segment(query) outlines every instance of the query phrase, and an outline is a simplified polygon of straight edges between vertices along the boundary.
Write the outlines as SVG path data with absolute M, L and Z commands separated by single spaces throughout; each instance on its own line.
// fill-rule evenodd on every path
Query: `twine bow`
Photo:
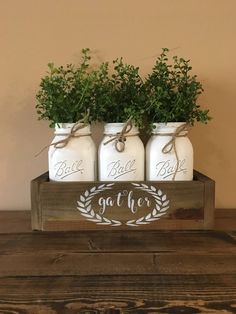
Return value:
M 71 129 L 69 135 L 63 139 L 47 145 L 40 150 L 35 156 L 36 157 L 42 153 L 43 151 L 51 146 L 53 146 L 56 148 L 63 148 L 68 144 L 72 137 L 73 138 L 85 136 L 87 136 L 90 134 L 76 134 L 76 132 L 86 127 L 88 124 L 89 110 L 86 115 L 80 120 L 75 123 Z
M 175 155 L 177 163 L 176 166 L 173 177 L 172 176 L 172 181 L 174 181 L 177 173 L 178 172 L 179 160 L 178 154 L 176 148 L 176 138 L 179 137 L 185 137 L 186 135 L 187 134 L 182 134 L 181 136 L 181 132 L 186 131 L 187 124 L 184 124 L 176 128 L 175 132 L 171 133 L 157 133 L 157 135 L 162 136 L 171 136 L 171 139 L 166 143 L 162 149 L 163 154 L 167 154 L 174 150 Z
M 114 136 L 110 139 L 105 142 L 104 141 L 104 145 L 106 145 L 111 142 L 114 141 L 115 141 L 115 147 L 118 152 L 123 152 L 125 149 L 125 145 L 126 137 L 128 136 L 133 136 L 129 134 L 127 134 L 131 131 L 132 127 L 132 121 L 131 123 L 132 117 L 130 117 L 126 122 L 123 127 L 121 131 L 119 132 Z

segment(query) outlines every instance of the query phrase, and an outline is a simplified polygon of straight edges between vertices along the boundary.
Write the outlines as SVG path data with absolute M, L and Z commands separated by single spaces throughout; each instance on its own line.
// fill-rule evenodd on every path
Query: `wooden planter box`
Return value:
M 212 229 L 214 222 L 214 199 L 215 185 L 213 180 L 194 170 L 194 181 L 162 182 L 158 181 L 132 182 L 50 182 L 46 173 L 38 177 L 31 182 L 32 230 L 38 230 L 116 230 L 123 229 L 127 230 L 154 229 Z

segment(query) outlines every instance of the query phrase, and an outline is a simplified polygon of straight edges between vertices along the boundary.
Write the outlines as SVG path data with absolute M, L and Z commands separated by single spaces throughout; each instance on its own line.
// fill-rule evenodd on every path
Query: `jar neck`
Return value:
M 73 126 L 76 124 L 74 123 L 58 123 L 55 128 L 54 134 L 57 135 L 69 135 Z M 91 127 L 90 125 L 86 125 L 86 126 L 80 129 L 75 132 L 76 135 L 90 135 L 91 133 Z M 78 123 L 78 126 L 83 125 L 83 123 Z
M 184 122 L 168 122 L 166 123 L 154 123 L 153 126 L 156 127 L 152 130 L 152 134 L 154 135 L 163 134 L 172 134 L 176 132 L 177 128 L 178 128 L 187 124 Z M 181 131 L 179 135 L 185 135 L 189 132 L 186 130 L 182 131 Z
M 107 135 L 115 135 L 120 132 L 121 132 L 125 124 L 126 123 L 106 123 L 104 127 L 104 134 Z M 132 127 L 128 134 L 133 135 L 138 135 L 139 133 L 139 131 L 137 127 L 133 126 Z

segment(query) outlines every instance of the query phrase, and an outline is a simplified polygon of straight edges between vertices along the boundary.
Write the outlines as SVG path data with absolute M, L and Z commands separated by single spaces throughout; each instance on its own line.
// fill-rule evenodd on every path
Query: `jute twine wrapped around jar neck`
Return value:
M 186 123 L 177 127 L 175 131 L 171 133 L 155 133 L 155 135 L 162 136 L 171 136 L 171 139 L 166 143 L 162 149 L 162 153 L 167 154 L 174 150 L 175 155 L 177 164 L 176 163 L 176 168 L 172 178 L 172 181 L 174 181 L 177 173 L 180 160 L 179 159 L 176 147 L 176 138 L 181 137 L 185 137 L 187 136 L 186 132 L 185 134 L 180 134 L 183 132 L 188 131 L 187 127 L 187 123 Z
M 53 146 L 56 148 L 60 149 L 66 147 L 69 142 L 72 138 L 76 138 L 81 137 L 88 136 L 91 134 L 76 134 L 78 131 L 88 126 L 89 124 L 90 123 L 84 121 L 88 121 L 89 113 L 89 111 L 88 111 L 85 117 L 82 119 L 76 122 L 71 129 L 68 136 L 63 139 L 47 145 L 40 151 L 34 156 L 36 157 L 42 153 L 43 151 L 51 146 Z
M 107 145 L 109 143 L 113 141 L 115 142 L 115 147 L 118 153 L 119 152 L 123 152 L 125 149 L 125 145 L 126 137 L 135 136 L 135 134 L 129 134 L 133 126 L 131 121 L 132 119 L 132 117 L 130 117 L 125 123 L 121 131 L 117 133 L 116 133 L 115 137 L 114 134 L 107 134 L 108 136 L 114 136 L 112 138 L 103 143 L 103 145 Z

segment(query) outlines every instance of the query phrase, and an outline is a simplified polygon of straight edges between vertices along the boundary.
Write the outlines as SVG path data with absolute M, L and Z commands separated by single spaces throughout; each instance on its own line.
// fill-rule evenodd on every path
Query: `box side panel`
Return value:
M 213 229 L 214 227 L 214 221 L 215 201 L 215 181 L 199 172 L 195 170 L 194 173 L 195 178 L 200 181 L 204 183 L 204 228 L 207 229 Z
M 31 225 L 33 230 L 42 230 L 43 226 L 42 220 L 42 216 L 41 197 L 40 192 L 41 184 L 48 181 L 48 171 L 40 176 L 31 181 Z
M 126 229 L 131 227 L 135 227 L 139 229 L 203 229 L 204 194 L 204 183 L 196 181 L 189 182 L 146 182 L 134 183 L 136 186 L 126 182 L 119 183 L 107 189 L 102 189 L 103 183 L 69 183 L 65 184 L 51 183 L 43 183 L 41 186 L 41 205 L 43 209 L 43 218 L 45 230 L 65 230 L 88 229 L 105 229 L 113 227 L 117 229 Z M 108 222 L 113 220 L 121 222 L 121 225 L 115 225 Z M 156 208 L 160 217 L 155 219 Z M 100 220 L 96 218 L 97 214 L 104 219 Z M 131 224 L 126 224 L 130 221 L 134 221 L 133 225 Z M 111 183 L 105 182 L 105 187 Z M 151 203 L 146 202 L 147 198 Z M 94 189 L 97 194 L 93 194 Z M 94 213 L 91 218 L 91 212 Z

